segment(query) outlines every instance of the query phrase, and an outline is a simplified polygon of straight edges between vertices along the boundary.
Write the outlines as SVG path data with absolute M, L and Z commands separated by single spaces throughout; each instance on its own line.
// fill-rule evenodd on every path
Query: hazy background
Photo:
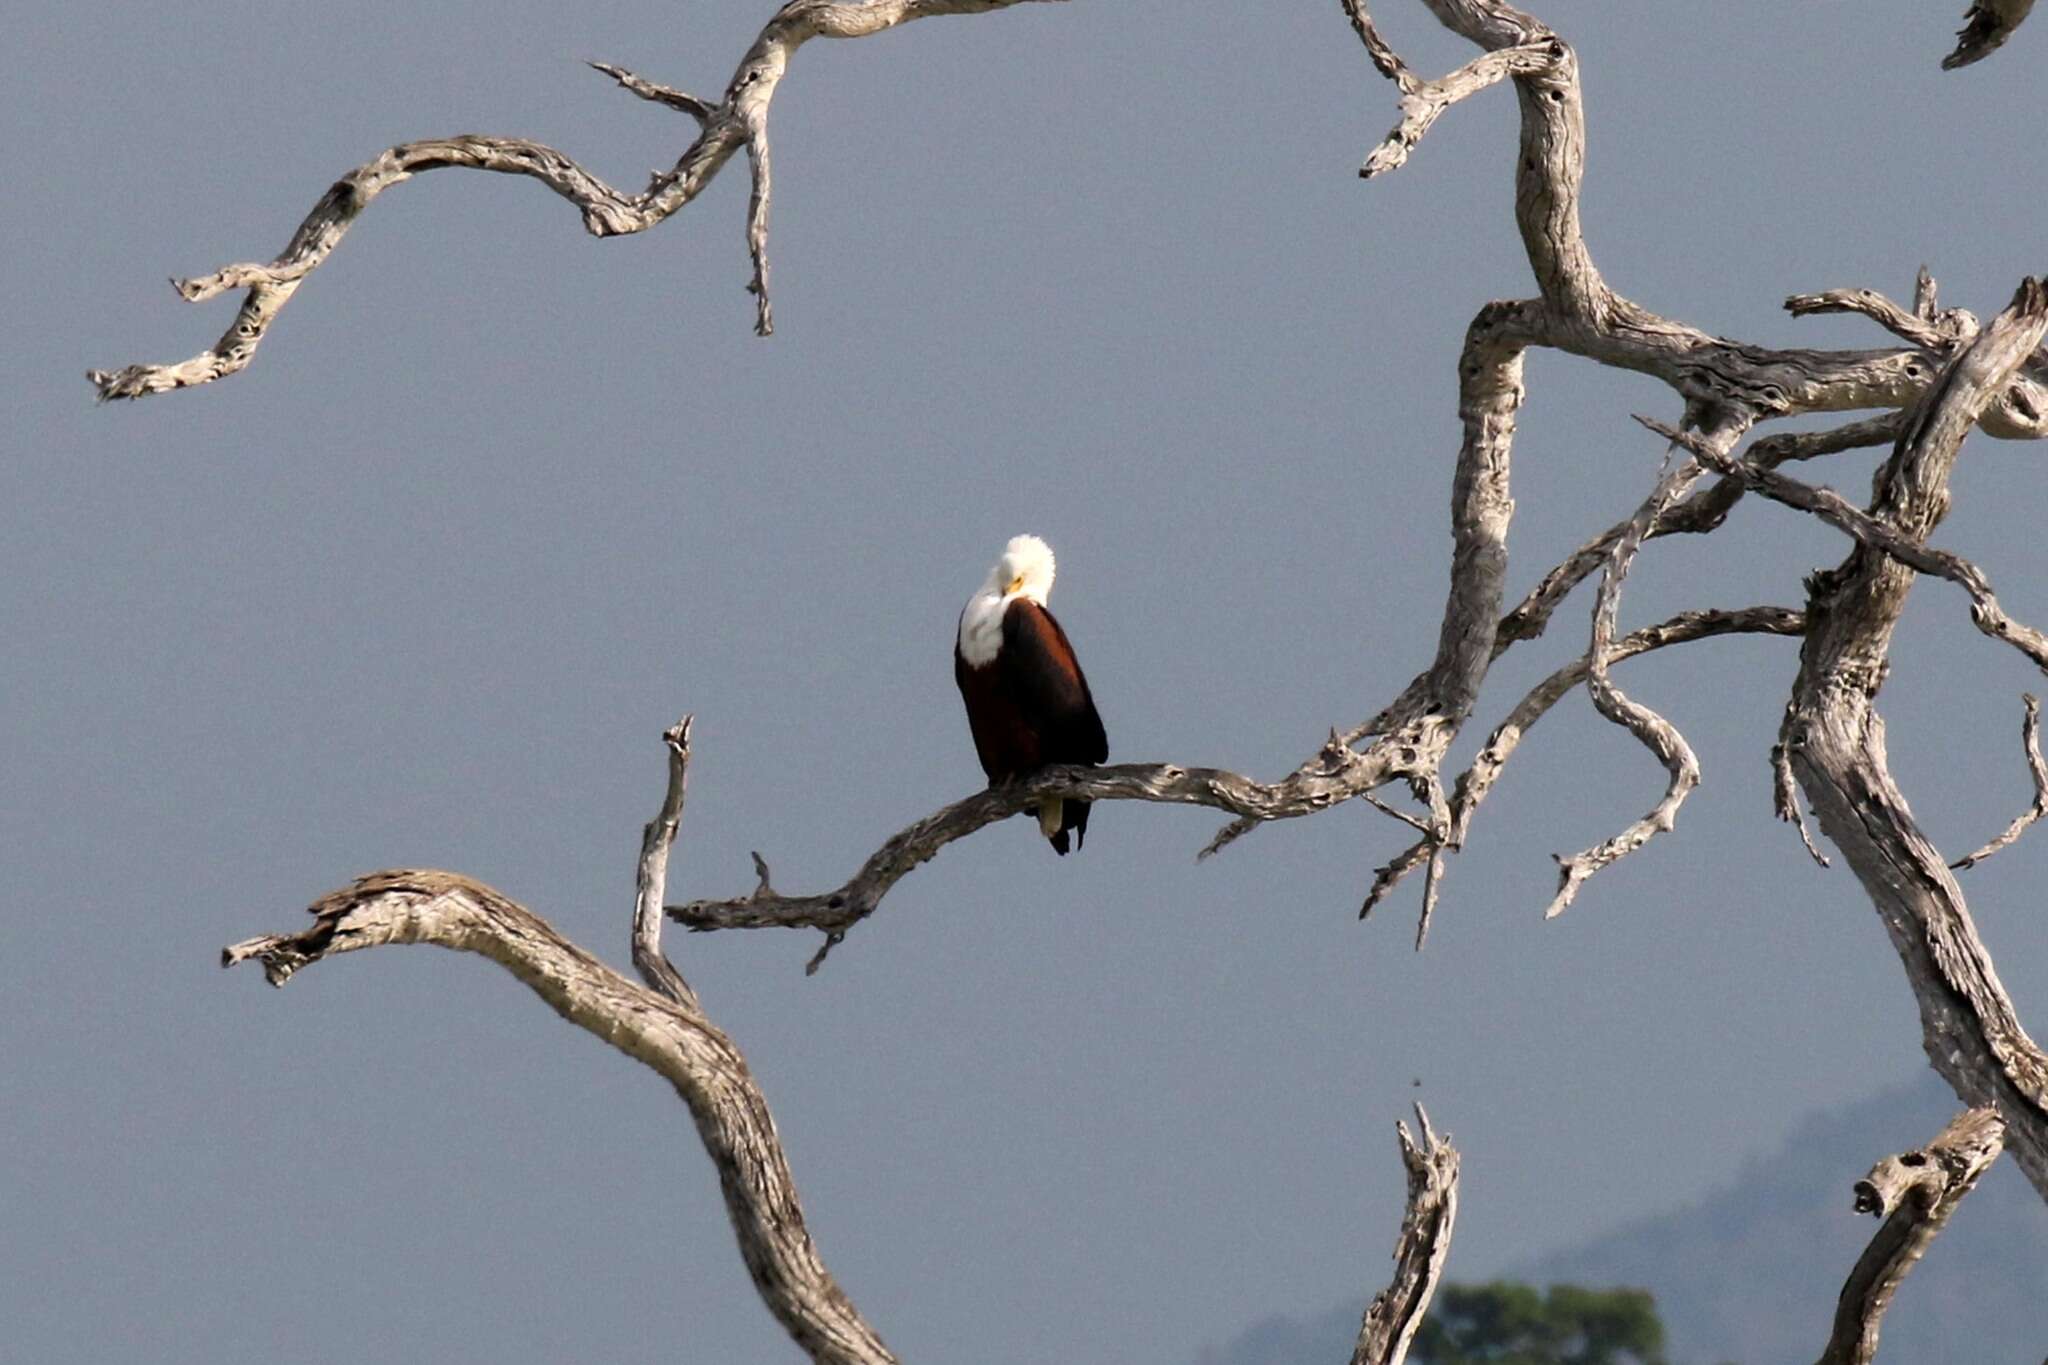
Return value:
M 678 898 L 743 891 L 759 848 L 787 891 L 835 885 L 890 832 L 980 784 L 947 662 L 956 611 L 1009 534 L 1046 535 L 1062 566 L 1053 604 L 1085 659 L 1118 759 L 1209 763 L 1274 777 L 1388 700 L 1430 657 L 1445 580 L 1457 345 L 1477 306 L 1530 289 L 1510 216 L 1513 96 L 1496 90 L 1452 111 L 1398 175 L 1365 185 L 1353 173 L 1396 109 L 1333 2 L 1036 5 L 804 49 L 776 101 L 775 338 L 752 337 L 740 173 L 649 235 L 596 243 L 565 204 L 529 181 L 439 171 L 383 197 L 284 314 L 251 371 L 207 389 L 96 409 L 83 369 L 189 356 L 216 338 L 235 304 L 183 305 L 163 279 L 273 255 L 330 179 L 397 140 L 471 130 L 539 137 L 631 188 L 693 131 L 579 65 L 594 57 L 715 96 L 770 5 L 60 5 L 11 15 L 5 61 L 7 458 L 0 462 L 0 777 L 8 903 L 0 923 L 0 1319 L 24 1361 L 794 1360 L 745 1279 L 707 1163 L 671 1091 L 480 960 L 393 950 L 322 965 L 281 994 L 215 965 L 222 943 L 295 925 L 311 897 L 382 865 L 444 865 L 486 879 L 623 966 L 634 854 L 664 778 L 660 729 L 694 709 L 698 755 L 670 890 Z M 946 850 L 807 980 L 815 934 L 677 936 L 673 953 L 764 1084 L 827 1262 L 905 1360 L 1184 1362 L 1268 1313 L 1318 1312 L 1383 1280 L 1402 1195 L 1391 1125 L 1420 1096 L 1466 1157 L 1454 1276 L 1476 1279 L 1722 1187 L 1814 1111 L 1892 1088 L 1924 1068 L 1913 1002 L 1880 926 L 1847 871 L 1819 872 L 1770 813 L 1766 754 L 1795 661 L 1790 642 L 1737 639 L 1627 665 L 1622 683 L 1685 728 L 1707 771 L 1675 834 L 1595 880 L 1564 919 L 1542 923 L 1553 863 L 1646 810 L 1664 781 L 1653 760 L 1574 697 L 1529 739 L 1451 870 L 1428 952 L 1411 952 L 1416 887 L 1361 926 L 1358 899 L 1407 832 L 1361 806 L 1261 831 L 1198 867 L 1212 812 L 1103 806 L 1084 855 L 1057 861 L 1022 820 Z M 1937 70 L 1962 6 L 1545 2 L 1586 72 L 1589 240 L 1614 286 L 1666 314 L 1763 344 L 1878 345 L 1869 323 L 1783 316 L 1787 292 L 1857 284 L 1904 296 L 1926 260 L 1951 301 L 1990 314 L 2043 259 L 2039 30 L 1963 73 Z M 1885 699 L 1896 773 L 1935 840 L 1959 855 L 2028 801 L 2017 727 L 2032 670 L 1972 631 L 1961 595 L 1931 583 L 1914 597 Z M 1536 353 L 1518 443 L 1512 592 L 1641 499 L 1661 452 L 1627 414 L 1677 414 L 1661 385 Z M 1709 542 L 1655 545 L 1631 582 L 1625 625 L 1691 606 L 1800 602 L 1800 574 L 1843 553 L 1838 535 L 1755 501 Z M 2016 616 L 2048 620 L 2038 448 L 1972 439 L 1940 544 L 1980 559 Z M 2048 1018 L 2047 835 L 1964 878 L 2022 1017 Z M 1590 593 L 1496 671 L 1461 758 L 1534 679 L 1581 648 Z M 1429 74 L 1472 55 L 1415 6 L 1388 0 L 1388 37 Z M 1811 470 L 1861 492 L 1874 454 Z

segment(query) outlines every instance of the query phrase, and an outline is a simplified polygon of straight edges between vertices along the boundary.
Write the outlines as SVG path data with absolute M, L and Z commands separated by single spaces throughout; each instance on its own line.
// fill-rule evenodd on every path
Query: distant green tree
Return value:
M 1443 1285 L 1429 1315 L 1418 1332 L 1409 1358 L 1418 1365 L 1664 1365 L 1664 1330 L 1648 1290 L 1624 1288 L 1600 1290 L 1565 1284 L 1551 1286 L 1546 1294 L 1519 1282 L 1495 1282 L 1487 1285 Z

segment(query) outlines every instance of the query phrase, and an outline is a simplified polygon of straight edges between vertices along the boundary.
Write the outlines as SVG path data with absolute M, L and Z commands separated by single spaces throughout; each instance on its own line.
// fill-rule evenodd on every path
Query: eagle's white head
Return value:
M 1045 605 L 1055 577 L 1055 558 L 1049 545 L 1036 535 L 1017 535 L 1009 540 L 1002 555 L 991 569 L 982 589 L 982 594 L 1007 599 L 1021 595 L 1041 606 Z
M 969 600 L 962 613 L 958 636 L 959 649 L 966 663 L 977 668 L 988 664 L 1000 650 L 1003 614 L 1012 600 L 1022 596 L 1044 607 L 1055 577 L 1055 562 L 1052 550 L 1042 539 L 1031 535 L 1013 536 L 978 591 Z

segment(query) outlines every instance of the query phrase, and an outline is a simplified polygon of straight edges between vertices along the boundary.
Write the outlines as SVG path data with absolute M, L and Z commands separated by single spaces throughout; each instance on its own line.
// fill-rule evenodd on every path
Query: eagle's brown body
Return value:
M 1021 595 L 1003 605 L 1001 643 L 994 657 L 979 667 L 968 663 L 956 638 L 955 671 L 980 763 L 993 784 L 1014 780 L 1049 764 L 1098 764 L 1108 757 L 1106 734 L 1075 653 L 1063 630 L 1045 607 Z M 1091 805 L 1086 800 L 1066 799 L 1061 810 L 1041 812 L 1041 826 L 1056 851 L 1062 855 L 1083 843 Z

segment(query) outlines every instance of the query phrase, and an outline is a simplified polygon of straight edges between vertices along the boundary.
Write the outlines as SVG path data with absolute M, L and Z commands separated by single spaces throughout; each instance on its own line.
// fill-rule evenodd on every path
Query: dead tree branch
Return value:
M 670 774 L 667 798 L 643 841 L 633 939 L 635 961 L 653 989 L 637 986 L 559 934 L 543 919 L 494 890 L 459 874 L 426 869 L 376 872 L 313 902 L 314 925 L 298 933 L 253 938 L 223 950 L 224 967 L 257 957 L 272 985 L 282 987 L 297 971 L 335 955 L 384 945 L 422 943 L 484 955 L 507 969 L 566 1019 L 656 1071 L 676 1087 L 716 1168 L 742 1256 L 767 1308 L 814 1361 L 845 1365 L 893 1365 L 894 1357 L 833 1279 L 813 1244 L 768 1105 L 737 1047 L 709 1021 L 692 991 L 660 952 L 658 912 L 667 857 L 680 818 L 689 754 L 687 719 L 669 732 Z
M 1390 1285 L 1373 1299 L 1364 1314 L 1351 1365 L 1402 1365 L 1415 1332 L 1419 1329 L 1448 1257 L 1457 1209 L 1459 1155 L 1448 1139 L 1435 1133 L 1421 1104 L 1414 1106 L 1421 1136 L 1419 1142 L 1404 1122 L 1397 1122 L 1397 1134 L 1407 1178 L 1406 1207 L 1394 1254 L 1396 1273 Z
M 1686 445 L 1719 470 L 1739 478 L 1770 499 L 1813 514 L 1869 546 L 1916 570 L 1957 583 L 1972 597 L 1972 622 L 1984 633 L 2011 645 L 2044 671 L 2048 671 L 2048 634 L 2011 619 L 2002 609 L 1984 573 L 1969 561 L 1947 552 L 1929 549 L 1885 522 L 1855 506 L 1829 488 L 1812 486 L 1773 471 L 1754 469 L 1712 451 L 1695 438 L 1644 416 L 1635 419 L 1657 433 Z
M 899 881 L 951 843 L 1026 810 L 1050 795 L 1102 801 L 1130 800 L 1202 806 L 1227 811 L 1252 824 L 1312 815 L 1392 780 L 1387 769 L 1335 740 L 1326 749 L 1331 761 L 1308 781 L 1300 772 L 1271 785 L 1226 770 L 1155 764 L 1049 767 L 1023 781 L 990 788 L 943 807 L 892 836 L 840 887 L 819 894 L 785 895 L 772 888 L 765 861 L 755 854 L 758 884 L 749 895 L 667 906 L 666 916 L 696 931 L 766 928 L 805 928 L 826 931 L 835 943 L 876 909 Z M 1685 614 L 1612 643 L 1608 659 L 1616 662 L 1666 646 L 1732 633 L 1797 634 L 1804 618 L 1784 608 L 1761 607 L 1739 612 L 1711 611 Z M 1529 696 L 1488 744 L 1491 764 L 1479 781 L 1461 780 L 1458 801 L 1444 805 L 1444 829 L 1458 832 L 1434 847 L 1456 847 L 1475 807 L 1525 730 L 1564 693 L 1586 677 L 1587 661 L 1583 658 L 1561 670 Z M 1427 831 L 1433 827 L 1389 809 L 1388 813 Z
M 640 193 L 621 192 L 556 149 L 525 139 L 470 135 L 402 143 L 343 176 L 318 201 L 278 257 L 266 263 L 237 263 L 207 276 L 172 281 L 181 298 L 196 303 L 237 288 L 248 291 L 234 321 L 212 348 L 178 364 L 134 364 L 118 370 L 87 372 L 101 400 L 132 398 L 203 384 L 234 374 L 249 365 L 274 319 L 307 277 L 327 259 L 355 220 L 379 194 L 419 173 L 446 166 L 532 177 L 580 209 L 585 230 L 597 238 L 633 234 L 658 225 L 697 197 L 737 150 L 746 149 L 753 175 L 746 230 L 753 270 L 748 288 L 757 298 L 757 335 L 772 333 L 766 248 L 770 196 L 768 122 L 769 106 L 796 50 L 813 38 L 862 38 L 920 18 L 1001 10 L 1024 0 L 788 0 L 767 23 L 741 61 L 721 100 L 715 104 L 645 80 L 606 63 L 591 63 L 631 93 L 692 115 L 701 131 L 669 170 L 656 172 Z
M 2030 13 L 2035 0 L 1974 0 L 1965 14 L 1964 27 L 1957 32 L 1957 47 L 1941 61 L 1942 68 L 1953 70 L 1980 60 L 2003 45 Z
M 1651 811 L 1611 838 L 1576 855 L 1559 860 L 1559 886 L 1544 916 L 1552 919 L 1569 907 L 1585 879 L 1674 827 L 1677 810 L 1701 779 L 1698 760 L 1682 734 L 1654 710 L 1626 696 L 1609 678 L 1608 665 L 1622 584 L 1646 536 L 1662 515 L 1687 494 L 1703 472 L 1701 462 L 1690 457 L 1673 461 L 1667 456 L 1669 465 L 1652 494 L 1640 507 L 1610 555 L 1594 609 L 1586 685 L 1598 712 L 1609 721 L 1624 727 L 1657 756 L 1669 775 L 1665 794 Z M 1747 415 L 1727 410 L 1716 420 L 1713 431 L 1702 443 L 1716 449 L 1730 449 L 1748 427 Z
M 1516 49 L 1510 68 L 1522 115 L 1514 201 L 1516 217 L 1539 297 L 1487 304 L 1470 325 L 1458 367 L 1463 437 L 1454 473 L 1452 583 L 1433 664 L 1367 723 L 1335 737 L 1347 750 L 1376 735 L 1364 754 L 1388 779 L 1440 777 L 1441 758 L 1467 718 L 1492 661 L 1509 643 L 1534 636 L 1570 589 L 1609 559 L 1627 524 L 1598 538 L 1557 570 L 1514 612 L 1502 616 L 1514 422 L 1523 396 L 1522 355 L 1536 345 L 1660 378 L 1692 408 L 1741 425 L 1803 414 L 1879 408 L 1893 411 L 1825 435 L 1784 438 L 1785 459 L 1883 441 L 1895 427 L 1896 413 L 1922 400 L 1948 356 L 1918 344 L 1889 352 L 1774 349 L 1724 340 L 1652 313 L 1611 289 L 1592 262 L 1578 215 L 1586 133 L 1575 53 L 1561 38 L 1533 17 L 1497 0 L 1422 0 L 1440 22 L 1492 54 Z M 2048 375 L 2039 364 L 2016 369 L 1979 421 L 1987 432 L 2014 439 L 2048 438 Z M 1391 142 L 1397 145 L 1425 85 L 1377 31 L 1366 0 L 1344 0 L 1344 8 L 1378 69 L 1403 92 L 1404 121 Z M 1681 530 L 1712 531 L 1742 491 L 1725 477 L 1719 486 L 1663 510 L 1645 537 Z M 1948 337 L 1926 282 L 1923 337 Z M 1258 825 L 1242 818 L 1221 829 L 1210 848 L 1221 848 Z M 1458 95 L 1484 88 L 1483 68 L 1467 68 Z M 1328 767 L 1333 749 L 1327 745 L 1299 771 Z
M 2002 1151 L 2006 1127 L 1995 1109 L 1982 1106 L 1959 1113 L 1925 1148 L 1883 1158 L 1855 1188 L 1855 1210 L 1884 1220 L 1852 1270 L 1841 1292 L 1830 1338 L 1816 1365 L 1870 1365 L 1876 1356 L 1882 1318 L 1897 1288 L 1945 1225 L 1953 1211 Z
M 299 971 L 331 956 L 389 944 L 428 944 L 483 955 L 505 967 L 561 1015 L 667 1078 L 686 1104 L 716 1169 L 743 1258 L 766 1306 L 812 1360 L 825 1365 L 893 1365 L 896 1360 L 830 1275 L 815 1251 L 768 1106 L 737 1047 L 711 1023 L 695 993 L 667 959 L 660 942 L 667 862 L 685 802 L 692 718 L 687 716 L 663 735 L 669 754 L 668 784 L 661 807 L 643 833 L 632 927 L 632 955 L 648 986 L 636 986 L 566 939 L 544 920 L 491 888 L 454 872 L 408 869 L 375 872 L 313 902 L 314 925 L 298 933 L 256 937 L 222 950 L 223 967 L 258 958 L 272 986 L 282 987 Z M 1420 1142 L 1402 1122 L 1397 1127 L 1409 1194 L 1395 1253 L 1397 1276 L 1367 1311 L 1353 1361 L 1399 1365 L 1428 1305 L 1448 1254 L 1455 1219 L 1458 1154 L 1416 1105 Z M 759 899 L 777 899 L 758 854 Z M 1027 798 L 1022 785 L 988 795 Z
M 1301 817 L 1330 807 L 1390 780 L 1385 768 L 1337 744 L 1328 765 L 1307 776 L 1299 772 L 1270 785 L 1225 770 L 1156 764 L 1049 767 L 1019 782 L 988 788 L 934 812 L 891 837 L 842 887 L 822 894 L 786 896 L 773 890 L 757 853 L 761 884 L 749 896 L 668 906 L 667 916 L 695 930 L 774 927 L 820 929 L 839 936 L 872 913 L 897 882 L 948 844 L 1034 806 L 1045 796 L 1075 797 L 1097 801 L 1134 800 L 1203 806 L 1226 811 L 1255 823 Z
M 1791 765 L 1820 822 L 1866 890 L 1898 951 L 1921 1012 L 1926 1053 L 1967 1105 L 1998 1107 L 2015 1156 L 2038 1191 L 2048 1197 L 2048 1060 L 2022 1027 L 1971 919 L 1960 888 L 1943 859 L 1919 827 L 1888 770 L 1883 721 L 1873 702 L 1886 674 L 1890 639 L 1917 573 L 1895 544 L 1877 545 L 1861 538 L 1841 565 L 1809 579 L 1808 630 L 1788 712 L 1785 745 Z M 2048 332 L 2048 288 L 2031 278 L 2023 282 L 2010 305 L 1944 367 L 1925 402 L 1916 407 L 1878 483 L 1867 515 L 1909 545 L 1922 545 L 1947 510 L 1949 475 L 1967 431 L 2006 388 Z
M 2034 786 L 2034 797 L 2030 808 L 2014 819 L 2004 831 L 1983 846 L 1951 864 L 1957 870 L 1971 867 L 2014 843 L 2030 825 L 2048 814 L 2048 765 L 2043 762 L 2039 733 L 2040 703 L 2033 694 L 2024 694 L 2023 744 Z
M 645 825 L 636 881 L 636 896 L 631 936 L 632 959 L 643 980 L 652 989 L 693 1010 L 702 1011 L 696 995 L 665 954 L 661 946 L 667 860 L 679 827 L 685 800 L 693 716 L 686 715 L 663 735 L 669 754 L 669 781 L 663 804 L 655 819 Z
M 1583 656 L 1557 670 L 1527 693 L 1490 735 L 1470 767 L 1458 777 L 1450 802 L 1448 836 L 1439 844 L 1425 827 L 1424 837 L 1379 871 L 1359 916 L 1365 917 L 1394 886 L 1438 848 L 1456 851 L 1463 848 L 1475 813 L 1495 785 L 1528 731 L 1564 697 L 1587 680 L 1590 658 Z M 1762 606 L 1733 611 L 1714 609 L 1684 613 L 1637 631 L 1612 644 L 1608 652 L 1609 665 L 1668 646 L 1730 634 L 1757 633 L 1797 637 L 1805 632 L 1805 614 L 1786 607 Z M 1427 897 L 1425 912 L 1418 926 L 1417 949 L 1421 947 L 1428 928 Z

